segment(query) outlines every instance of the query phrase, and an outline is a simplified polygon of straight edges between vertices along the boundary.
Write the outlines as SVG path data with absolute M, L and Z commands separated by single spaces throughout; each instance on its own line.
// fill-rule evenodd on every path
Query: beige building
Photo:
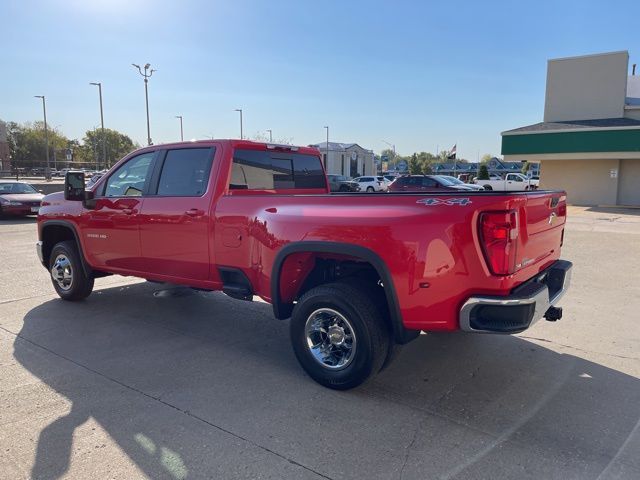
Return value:
M 326 172 L 329 174 L 336 174 L 354 178 L 358 176 L 371 175 L 377 173 L 374 167 L 374 154 L 372 150 L 368 150 L 355 143 L 346 143 L 330 142 L 327 150 L 327 142 L 323 142 L 309 146 L 319 148 L 322 157 Z
M 576 57 L 548 60 L 544 121 L 540 123 L 502 132 L 502 153 L 506 161 L 527 161 L 540 163 L 540 188 L 563 189 L 567 191 L 569 203 L 580 205 L 640 205 L 640 76 L 629 75 L 629 54 L 625 51 Z

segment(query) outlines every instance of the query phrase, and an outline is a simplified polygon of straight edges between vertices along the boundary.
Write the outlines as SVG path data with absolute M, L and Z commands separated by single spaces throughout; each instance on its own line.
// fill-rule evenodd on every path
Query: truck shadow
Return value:
M 241 451 L 264 446 L 328 476 L 387 478 L 402 469 L 407 478 L 453 477 L 464 470 L 470 474 L 491 464 L 511 478 L 526 468 L 532 476 L 594 478 L 608 468 L 611 473 L 628 467 L 627 450 L 640 441 L 637 424 L 640 417 L 640 384 L 636 378 L 573 355 L 559 353 L 519 337 L 463 335 L 424 335 L 406 347 L 394 364 L 366 386 L 349 392 L 334 392 L 315 385 L 299 368 L 289 346 L 288 323 L 274 320 L 270 305 L 259 302 L 240 303 L 221 294 L 153 294 L 163 287 L 144 283 L 98 290 L 86 301 L 75 304 L 51 299 L 28 312 L 14 345 L 14 356 L 21 365 L 72 404 L 69 412 L 47 425 L 39 434 L 32 478 L 60 478 L 68 471 L 72 454 L 80 448 L 97 449 L 90 433 L 78 440 L 77 429 L 93 418 L 145 475 L 154 478 L 224 477 L 242 467 L 242 477 L 261 475 L 261 461 L 248 462 Z M 333 454 L 331 466 L 322 459 L 332 439 L 344 437 L 345 422 L 353 438 L 366 438 L 361 442 L 346 442 Z M 314 413 L 340 418 L 341 422 L 319 423 Z M 366 457 L 368 465 L 351 461 L 355 456 Z M 438 463 L 433 461 L 436 452 L 443 452 Z

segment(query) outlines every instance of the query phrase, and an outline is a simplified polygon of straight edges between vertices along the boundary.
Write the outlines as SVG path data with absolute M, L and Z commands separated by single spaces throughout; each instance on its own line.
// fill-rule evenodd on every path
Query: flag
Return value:
M 456 152 L 457 144 L 455 144 L 449 152 L 447 156 L 447 159 L 454 160 L 456 159 Z

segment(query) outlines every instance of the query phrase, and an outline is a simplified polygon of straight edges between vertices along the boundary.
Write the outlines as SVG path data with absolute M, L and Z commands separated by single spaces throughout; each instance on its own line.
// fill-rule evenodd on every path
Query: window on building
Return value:
M 277 189 L 303 189 L 326 188 L 326 183 L 319 158 L 313 155 L 295 154 L 276 152 L 252 150 L 235 150 L 233 159 L 230 189 L 270 190 Z
M 192 148 L 190 149 L 177 149 L 168 151 L 162 168 L 157 194 L 161 196 L 202 196 L 206 191 L 209 179 L 213 156 L 212 148 Z
M 345 156 L 343 153 L 341 156 L 341 169 L 340 173 L 344 175 L 345 163 Z

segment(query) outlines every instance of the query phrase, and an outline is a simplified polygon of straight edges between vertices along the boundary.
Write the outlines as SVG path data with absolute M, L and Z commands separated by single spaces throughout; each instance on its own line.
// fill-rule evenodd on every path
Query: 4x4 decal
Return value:
M 418 200 L 416 203 L 422 204 L 430 206 L 441 205 L 453 206 L 456 205 L 461 206 L 465 206 L 471 204 L 472 202 L 470 199 L 465 197 L 466 198 L 450 198 L 446 199 L 436 198 L 426 198 Z

